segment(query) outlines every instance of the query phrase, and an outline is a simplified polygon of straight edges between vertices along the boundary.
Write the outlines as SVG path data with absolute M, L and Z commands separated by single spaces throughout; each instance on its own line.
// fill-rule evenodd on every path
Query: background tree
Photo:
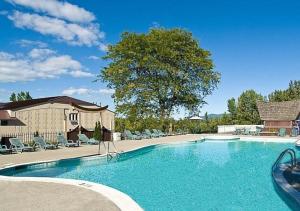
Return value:
M 261 122 L 257 106 L 257 101 L 263 101 L 263 96 L 257 93 L 253 90 L 247 90 L 243 92 L 238 99 L 237 115 L 237 119 L 240 125 L 241 124 L 260 124 Z
M 10 101 L 14 102 L 17 101 L 17 98 L 15 93 L 13 92 L 10 97 Z
M 237 107 L 236 103 L 235 98 L 232 98 L 228 100 L 227 103 L 228 111 L 234 120 L 236 117 L 237 111 Z
M 107 54 L 104 58 L 110 62 L 108 66 L 104 68 L 98 78 L 108 82 L 109 87 L 115 89 L 114 100 L 116 104 L 116 111 L 122 115 L 127 116 L 133 113 L 137 118 L 146 117 L 158 117 L 162 119 L 168 119 L 176 109 L 181 107 L 186 109 L 193 113 L 198 112 L 202 105 L 205 103 L 204 98 L 212 93 L 219 82 L 220 78 L 220 74 L 213 70 L 214 66 L 210 56 L 210 52 L 201 48 L 197 40 L 193 38 L 190 32 L 180 29 L 169 29 L 156 28 L 150 30 L 149 33 L 143 34 L 132 33 L 126 32 L 122 34 L 121 41 L 114 45 L 109 46 Z
M 294 81 L 290 81 L 288 89 L 284 90 L 276 90 L 270 94 L 269 93 L 268 99 L 269 97 L 269 101 L 273 102 L 277 102 L 293 100 L 299 100 L 300 98 L 300 80 L 296 80 Z
M 10 101 L 14 102 L 19 101 L 29 100 L 33 98 L 31 97 L 29 92 L 25 92 L 21 91 L 21 92 L 16 94 L 16 93 L 13 92 L 10 97 Z
M 209 121 L 208 114 L 206 111 L 204 117 L 206 123 L 208 124 Z

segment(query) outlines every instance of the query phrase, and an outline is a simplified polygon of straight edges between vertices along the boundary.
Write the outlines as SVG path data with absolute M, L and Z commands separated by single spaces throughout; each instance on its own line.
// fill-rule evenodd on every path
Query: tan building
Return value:
M 28 100 L 24 101 L 12 102 L 0 104 L 0 120 L 1 124 L 0 129 L 0 136 L 4 136 L 8 134 L 20 133 L 25 134 L 29 134 L 37 132 L 42 133 L 57 133 L 61 132 L 66 135 L 71 132 L 79 129 L 89 131 L 93 131 L 96 122 L 100 121 L 101 125 L 110 130 L 114 130 L 114 113 L 108 109 L 108 106 L 100 107 L 92 103 L 65 96 L 58 96 L 56 97 L 51 97 Z

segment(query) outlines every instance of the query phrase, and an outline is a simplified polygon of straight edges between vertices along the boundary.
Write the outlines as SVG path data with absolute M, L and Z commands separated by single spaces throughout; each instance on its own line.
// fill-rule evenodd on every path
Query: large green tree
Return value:
M 260 124 L 261 122 L 257 106 L 257 102 L 259 101 L 263 101 L 263 96 L 257 93 L 253 90 L 247 90 L 243 92 L 238 99 L 237 114 L 237 119 L 240 124 Z
M 29 100 L 33 98 L 31 97 L 29 92 L 25 92 L 21 91 L 21 92 L 16 94 L 16 93 L 13 92 L 10 97 L 10 101 L 14 102 L 19 101 Z
M 269 93 L 268 99 L 269 97 L 269 101 L 273 101 L 277 102 L 293 100 L 299 100 L 300 98 L 300 80 L 296 80 L 294 81 L 290 81 L 289 86 L 286 90 L 276 90 L 270 94 Z
M 215 71 L 210 52 L 201 48 L 198 41 L 194 38 L 190 32 L 180 29 L 171 29 L 155 28 L 146 33 L 139 34 L 127 32 L 123 33 L 119 42 L 114 45 L 109 45 L 107 54 L 104 58 L 109 62 L 107 67 L 104 68 L 99 77 L 108 83 L 109 87 L 115 89 L 114 99 L 116 104 L 116 111 L 124 115 L 128 115 L 133 113 L 137 116 L 155 116 L 163 119 L 170 117 L 175 110 L 181 107 L 186 109 L 193 113 L 198 112 L 201 107 L 205 102 L 204 100 L 206 96 L 211 94 L 216 87 L 220 79 L 220 74 Z

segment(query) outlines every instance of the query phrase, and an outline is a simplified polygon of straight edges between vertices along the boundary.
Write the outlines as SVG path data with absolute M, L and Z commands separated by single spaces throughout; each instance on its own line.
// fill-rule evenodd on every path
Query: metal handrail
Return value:
M 286 154 L 289 154 L 291 158 L 291 166 L 292 168 L 296 166 L 297 165 L 296 154 L 294 150 L 290 148 L 289 148 L 285 150 L 279 155 L 279 156 L 274 164 L 273 165 L 272 167 L 273 171 L 275 167 L 276 168 L 281 160 L 283 159 Z

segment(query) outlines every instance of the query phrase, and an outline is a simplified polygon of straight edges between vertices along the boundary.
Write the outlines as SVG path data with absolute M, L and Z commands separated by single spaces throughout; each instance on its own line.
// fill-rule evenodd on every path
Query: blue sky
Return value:
M 114 108 L 113 101 L 110 96 L 113 91 L 107 88 L 105 84 L 92 82 L 99 71 L 106 63 L 100 59 L 105 53 L 105 46 L 110 43 L 116 43 L 119 39 L 121 33 L 125 31 L 140 32 L 146 32 L 151 27 L 157 25 L 167 28 L 180 27 L 189 30 L 200 41 L 201 47 L 211 51 L 216 70 L 222 74 L 221 82 L 217 90 L 207 98 L 208 105 L 204 106 L 202 112 L 219 113 L 226 111 L 227 98 L 239 96 L 245 89 L 253 89 L 262 94 L 266 95 L 275 89 L 283 89 L 287 87 L 290 80 L 300 79 L 300 1 L 241 1 L 237 0 L 225 1 L 218 0 L 206 1 L 161 1 L 155 0 L 139 1 L 135 0 L 121 1 L 70 0 L 66 1 L 52 0 L 41 0 L 37 1 L 25 0 L 1 0 L 0 8 L 0 101 L 7 101 L 11 91 L 30 91 L 33 97 L 40 97 L 67 94 L 74 97 L 94 102 L 100 102 Z

